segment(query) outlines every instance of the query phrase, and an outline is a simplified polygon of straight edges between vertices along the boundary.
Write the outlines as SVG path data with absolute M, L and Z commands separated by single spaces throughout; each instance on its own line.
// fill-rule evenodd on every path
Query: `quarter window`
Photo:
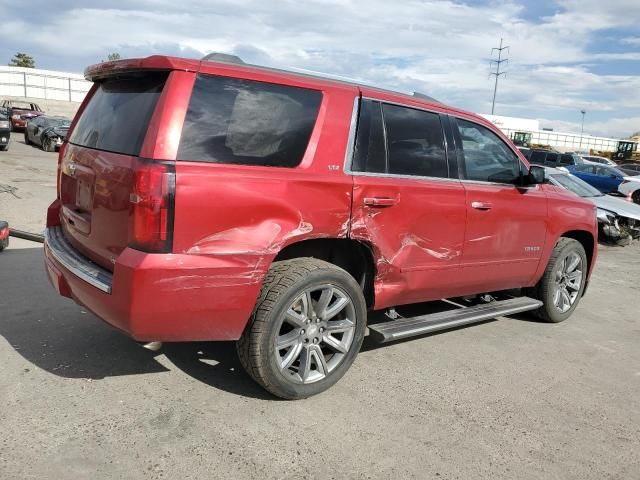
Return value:
M 386 173 L 386 152 L 382 120 L 381 106 L 379 102 L 368 100 L 363 100 L 361 105 L 356 138 L 354 157 L 352 171 L 382 173 Z
M 472 180 L 514 184 L 518 182 L 520 177 L 520 162 L 517 156 L 498 136 L 483 126 L 457 118 L 456 122 L 462 146 L 463 168 L 466 179 Z
M 184 124 L 177 159 L 217 163 L 287 167 L 295 167 L 302 161 L 316 120 L 322 96 L 320 91 L 248 80 L 204 75 L 199 75 L 196 80 Z

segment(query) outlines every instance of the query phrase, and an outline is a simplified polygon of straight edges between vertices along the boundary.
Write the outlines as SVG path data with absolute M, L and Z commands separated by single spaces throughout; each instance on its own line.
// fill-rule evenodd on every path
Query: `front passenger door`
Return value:
M 519 287 L 528 284 L 536 273 L 545 241 L 547 226 L 547 198 L 540 185 L 520 186 L 524 167 L 516 154 L 502 138 L 485 126 L 459 118 L 452 119 L 461 178 L 465 191 L 467 222 L 462 258 L 463 280 L 468 290 L 478 293 Z

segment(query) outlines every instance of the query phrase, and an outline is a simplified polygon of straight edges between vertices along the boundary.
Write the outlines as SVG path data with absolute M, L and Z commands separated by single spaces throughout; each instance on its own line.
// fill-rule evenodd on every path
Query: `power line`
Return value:
M 509 46 L 503 46 L 503 40 L 501 37 L 500 42 L 500 46 L 492 49 L 491 54 L 493 57 L 494 51 L 498 52 L 498 60 L 490 60 L 490 64 L 495 64 L 496 68 L 496 71 L 489 74 L 489 76 L 495 76 L 495 81 L 491 113 L 492 115 L 494 114 L 495 102 L 499 77 L 506 74 L 506 71 L 501 72 L 500 70 L 503 63 L 508 63 L 509 59 L 507 58 L 502 59 L 502 52 L 509 49 Z

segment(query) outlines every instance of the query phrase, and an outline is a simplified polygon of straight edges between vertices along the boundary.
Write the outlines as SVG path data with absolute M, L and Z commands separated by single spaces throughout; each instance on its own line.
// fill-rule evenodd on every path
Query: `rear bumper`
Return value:
M 117 259 L 112 273 L 91 262 L 74 250 L 64 237 L 59 226 L 46 229 L 44 246 L 45 260 L 49 278 L 59 294 L 73 299 L 113 326 L 139 341 L 237 340 L 242 333 L 256 301 L 264 273 L 242 261 L 232 258 L 176 254 L 149 254 L 128 248 L 123 251 Z

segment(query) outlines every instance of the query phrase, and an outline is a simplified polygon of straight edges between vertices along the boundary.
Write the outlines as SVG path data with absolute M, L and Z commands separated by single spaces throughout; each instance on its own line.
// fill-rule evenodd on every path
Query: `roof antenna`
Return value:
M 201 61 L 209 61 L 226 63 L 239 64 L 246 64 L 239 56 L 235 55 L 218 52 L 212 52 L 202 57 Z

